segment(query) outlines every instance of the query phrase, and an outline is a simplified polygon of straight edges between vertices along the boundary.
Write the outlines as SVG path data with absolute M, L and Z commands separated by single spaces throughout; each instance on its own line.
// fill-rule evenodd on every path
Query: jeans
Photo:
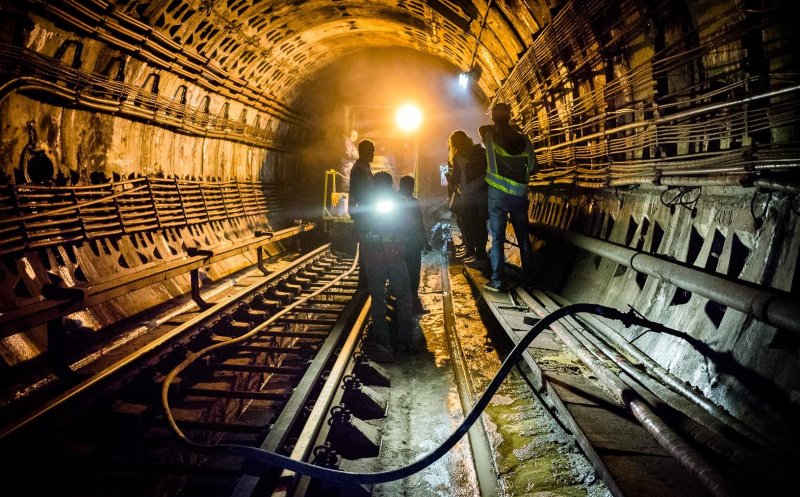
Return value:
M 462 207 L 459 213 L 460 218 L 463 216 L 463 221 L 460 225 L 464 239 L 465 247 L 466 251 L 465 256 L 474 256 L 478 259 L 486 259 L 487 226 L 486 228 L 487 205 L 487 192 L 484 188 L 475 192 L 464 194 L 462 196 Z
M 503 282 L 504 277 L 505 261 L 504 246 L 508 216 L 510 215 L 512 225 L 519 247 L 524 277 L 523 285 L 530 286 L 534 269 L 533 264 L 533 251 L 529 235 L 530 229 L 528 217 L 528 195 L 519 197 L 508 194 L 490 186 L 488 192 L 488 213 L 492 242 L 490 254 L 492 273 L 491 280 Z
M 409 282 L 409 274 L 405 264 L 405 252 L 403 243 L 385 242 L 362 242 L 361 247 L 364 256 L 363 261 L 371 300 L 372 334 L 375 340 L 382 345 L 387 347 L 391 345 L 389 328 L 386 318 L 387 309 L 386 296 L 386 284 L 388 280 L 396 299 L 398 327 L 398 341 L 402 343 L 411 343 L 413 324 L 411 293 Z

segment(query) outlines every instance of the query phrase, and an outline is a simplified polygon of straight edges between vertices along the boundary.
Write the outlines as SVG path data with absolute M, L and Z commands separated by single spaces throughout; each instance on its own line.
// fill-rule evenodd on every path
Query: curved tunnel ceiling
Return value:
M 190 136 L 219 139 L 265 150 L 291 153 L 316 127 L 313 117 L 294 107 L 304 84 L 347 55 L 370 48 L 403 48 L 440 59 L 461 71 L 471 70 L 479 98 L 509 102 L 518 122 L 534 143 L 539 161 L 547 166 L 531 184 L 572 184 L 593 188 L 662 182 L 665 171 L 686 183 L 686 161 L 702 160 L 693 175 L 727 175 L 719 181 L 737 182 L 755 169 L 787 169 L 800 112 L 795 94 L 800 93 L 792 20 L 797 18 L 798 2 L 763 1 L 754 9 L 750 2 L 707 1 L 575 0 L 380 0 L 376 1 L 282 0 L 27 0 L 20 2 L 3 1 L 0 28 L 5 28 L 2 56 L 8 62 L 11 81 L 0 87 L 0 93 L 14 90 L 67 108 L 76 107 L 155 125 Z M 759 144 L 761 154 L 756 160 L 737 149 Z
M 524 47 L 520 38 L 530 38 L 549 16 L 549 6 L 534 6 L 518 1 L 489 2 L 392 0 L 374 1 L 343 1 L 332 3 L 324 0 L 270 1 L 246 0 L 203 0 L 195 1 L 165 0 L 156 2 L 140 1 L 108 3 L 108 12 L 133 17 L 189 50 L 217 63 L 225 71 L 244 80 L 252 87 L 268 87 L 277 101 L 288 102 L 301 82 L 315 71 L 356 48 L 387 47 L 396 46 L 414 49 L 443 58 L 466 72 L 472 62 L 481 76 L 478 87 L 485 94 L 492 95 L 516 62 Z M 512 28 L 511 17 L 517 22 Z

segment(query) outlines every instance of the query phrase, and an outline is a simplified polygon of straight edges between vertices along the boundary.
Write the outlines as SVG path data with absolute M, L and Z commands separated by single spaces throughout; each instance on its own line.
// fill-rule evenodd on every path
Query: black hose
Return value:
M 354 473 L 325 468 L 253 447 L 234 444 L 201 444 L 188 439 L 175 424 L 169 408 L 168 399 L 168 388 L 162 389 L 162 401 L 166 417 L 172 430 L 184 445 L 197 452 L 205 454 L 220 454 L 241 456 L 247 459 L 252 470 L 262 471 L 275 466 L 323 480 L 354 485 L 361 484 L 377 484 L 402 479 L 420 471 L 435 462 L 451 449 L 468 431 L 484 410 L 506 377 L 532 341 L 548 326 L 561 318 L 582 312 L 598 315 L 611 319 L 621 320 L 627 326 L 633 323 L 646 325 L 651 323 L 630 313 L 624 313 L 616 309 L 596 304 L 583 304 L 570 305 L 559 309 L 544 317 L 530 329 L 515 346 L 505 360 L 491 382 L 457 429 L 442 443 L 434 450 L 411 464 L 396 469 L 373 473 Z

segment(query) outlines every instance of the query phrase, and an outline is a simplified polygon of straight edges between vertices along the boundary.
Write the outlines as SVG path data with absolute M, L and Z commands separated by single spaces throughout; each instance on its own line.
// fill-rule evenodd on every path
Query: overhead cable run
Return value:
M 462 87 L 466 87 L 469 78 L 474 77 L 474 64 L 478 49 L 481 43 L 481 38 L 487 22 L 489 13 L 492 6 L 493 0 L 488 0 L 486 10 L 483 16 L 477 37 L 476 36 L 475 46 L 472 52 L 467 72 L 460 77 L 459 81 Z

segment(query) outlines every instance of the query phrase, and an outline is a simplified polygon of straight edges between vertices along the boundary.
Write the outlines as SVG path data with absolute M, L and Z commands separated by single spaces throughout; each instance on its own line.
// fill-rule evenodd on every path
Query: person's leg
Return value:
M 358 221 L 354 220 L 353 227 L 352 236 L 359 250 L 358 261 L 358 290 L 368 289 L 367 272 L 364 260 L 364 244 L 360 240 Z
M 396 299 L 396 313 L 398 324 L 398 334 L 397 338 L 400 345 L 404 345 L 409 346 L 413 344 L 412 339 L 413 324 L 412 297 L 411 289 L 408 275 L 408 271 L 405 265 L 404 249 L 401 244 L 397 244 L 388 252 L 385 266 L 387 271 L 390 284 Z
M 464 248 L 464 258 L 472 257 L 474 248 L 472 240 L 472 235 L 471 212 L 468 195 L 461 195 L 461 200 L 459 212 L 459 227 L 461 231 Z
M 475 220 L 473 235 L 475 240 L 475 257 L 478 259 L 486 259 L 486 248 L 488 235 L 487 226 L 487 219 L 488 205 L 487 192 L 484 190 L 475 193 L 476 197 L 475 202 L 476 207 L 474 212 Z
M 366 243 L 362 245 L 368 288 L 371 297 L 372 337 L 377 343 L 385 347 L 390 347 L 390 333 L 386 317 L 385 287 L 388 274 L 386 267 L 386 257 L 380 244 L 372 243 Z
M 528 217 L 528 199 L 526 195 L 523 197 L 512 197 L 511 202 L 510 214 L 512 226 L 519 245 L 520 254 L 524 279 L 523 284 L 525 287 L 532 285 L 535 268 L 533 262 L 533 251 L 530 239 L 530 225 Z
M 420 273 L 421 269 L 421 251 L 416 247 L 406 248 L 405 261 L 409 277 L 409 282 L 412 298 L 412 302 L 417 302 L 419 299 Z
M 507 211 L 505 210 L 504 199 L 508 195 L 494 188 L 489 187 L 488 193 L 488 215 L 492 241 L 490 253 L 490 258 L 492 273 L 491 282 L 502 282 L 504 278 L 504 268 L 505 264 L 504 255 L 505 234 L 507 223 Z

